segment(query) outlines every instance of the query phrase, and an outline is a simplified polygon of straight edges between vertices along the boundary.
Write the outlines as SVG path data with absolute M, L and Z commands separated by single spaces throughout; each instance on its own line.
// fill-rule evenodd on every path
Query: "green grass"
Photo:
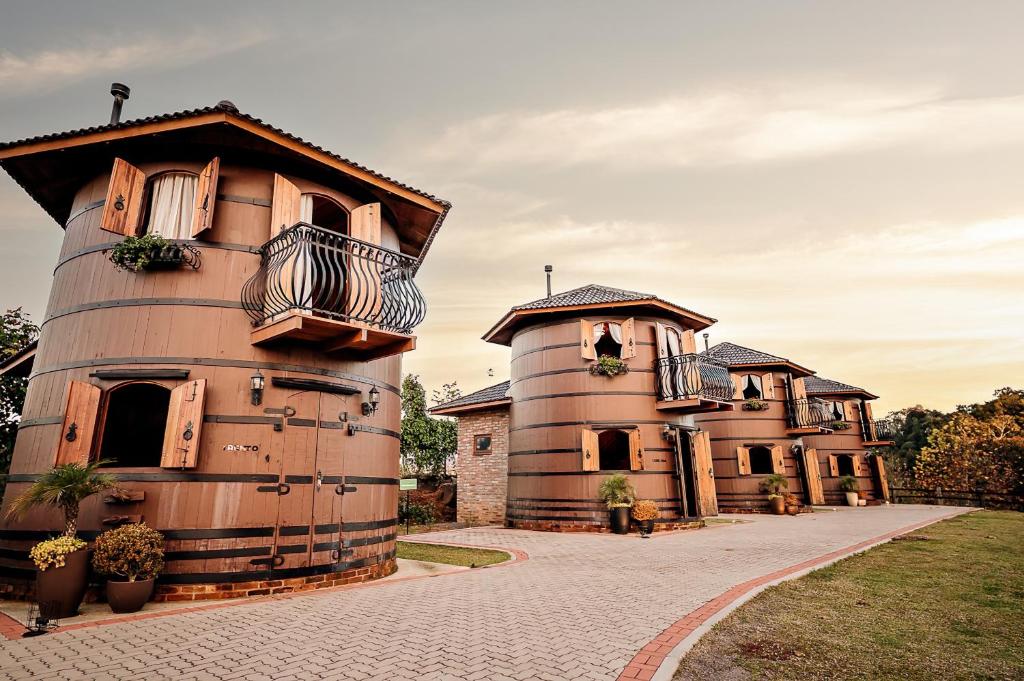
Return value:
M 397 545 L 397 558 L 470 567 L 480 567 L 503 562 L 511 558 L 506 552 L 488 549 L 467 548 L 399 541 Z
M 793 581 L 770 588 L 717 624 L 684 659 L 675 679 L 903 679 L 912 681 L 938 679 L 1024 679 L 1024 513 L 984 511 L 954 518 L 913 533 L 909 538 L 891 542 Z

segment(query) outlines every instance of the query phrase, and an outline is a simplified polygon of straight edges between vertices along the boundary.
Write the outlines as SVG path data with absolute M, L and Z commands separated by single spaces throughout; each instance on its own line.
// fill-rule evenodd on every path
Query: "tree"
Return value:
M 6 517 L 10 519 L 19 518 L 33 508 L 43 506 L 48 506 L 59 509 L 63 513 L 65 521 L 65 537 L 76 537 L 80 504 L 85 499 L 92 495 L 116 486 L 117 480 L 113 475 L 98 472 L 98 468 L 110 461 L 96 461 L 87 464 L 73 463 L 59 465 L 44 474 L 16 498 L 6 512 Z
M 2 494 L 6 478 L 10 465 L 17 433 L 17 424 L 24 404 L 27 381 L 26 377 L 2 376 L 0 380 L 0 494 Z M 37 338 L 39 329 L 19 307 L 0 315 L 0 363 L 16 354 Z
M 929 434 L 944 423 L 948 416 L 939 411 L 918 405 L 890 413 L 886 418 L 893 424 L 895 446 L 888 448 L 879 448 L 878 452 L 882 454 L 886 462 L 886 466 L 895 485 L 900 486 L 911 482 L 916 461 L 922 448 L 927 444 Z
M 454 419 L 430 417 L 427 411 L 426 393 L 417 375 L 409 374 L 402 381 L 402 396 L 401 452 L 403 467 L 415 474 L 438 476 L 447 474 L 448 464 L 457 450 L 457 423 Z M 435 405 L 458 398 L 460 394 L 456 384 L 444 384 L 442 391 L 435 391 L 432 398 Z

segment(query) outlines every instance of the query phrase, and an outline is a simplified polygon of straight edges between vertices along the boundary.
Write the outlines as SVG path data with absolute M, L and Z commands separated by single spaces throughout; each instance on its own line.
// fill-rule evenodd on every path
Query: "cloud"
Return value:
M 519 165 L 562 168 L 594 163 L 631 168 L 709 166 L 779 161 L 910 145 L 928 151 L 956 151 L 1024 141 L 1024 95 L 952 99 L 936 88 L 894 92 L 831 86 L 722 91 L 685 97 L 672 97 L 627 107 L 562 109 L 549 111 L 493 114 L 449 125 L 423 152 L 429 160 L 483 166 Z
M 0 91 L 9 96 L 31 91 L 48 90 L 82 77 L 93 77 L 155 67 L 164 69 L 179 67 L 203 61 L 209 58 L 243 49 L 265 41 L 266 35 L 255 29 L 232 37 L 200 31 L 177 37 L 145 35 L 136 36 L 131 42 L 104 39 L 102 44 L 44 51 L 23 55 L 0 49 Z

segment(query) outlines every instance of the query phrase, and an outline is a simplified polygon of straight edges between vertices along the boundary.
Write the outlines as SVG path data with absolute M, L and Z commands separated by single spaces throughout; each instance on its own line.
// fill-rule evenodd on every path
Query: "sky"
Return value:
M 721 320 L 709 329 L 711 343 L 729 341 L 792 359 L 826 377 L 861 386 L 881 396 L 874 413 L 919 404 L 943 410 L 986 399 L 1001 386 L 1024 387 L 1024 72 L 1024 4 L 1017 2 L 411 2 L 31 3 L 0 3 L 0 135 L 4 141 L 107 122 L 112 80 L 132 87 L 124 119 L 232 101 L 243 111 L 454 203 L 417 279 L 430 308 L 403 369 L 420 375 L 429 390 L 454 380 L 465 394 L 509 377 L 509 349 L 479 339 L 511 306 L 544 296 L 544 265 L 553 265 L 556 292 L 591 283 L 647 292 Z M 41 321 L 63 231 L 4 173 L 0 176 L 0 308 L 21 306 Z

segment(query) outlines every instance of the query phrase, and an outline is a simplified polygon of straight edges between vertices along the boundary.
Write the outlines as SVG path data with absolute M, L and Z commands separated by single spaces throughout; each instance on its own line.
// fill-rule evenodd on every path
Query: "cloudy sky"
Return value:
M 877 412 L 917 403 L 942 409 L 984 399 L 1000 385 L 1024 386 L 1024 74 L 1024 5 L 1018 2 L 654 2 L 164 3 L 13 3 L 0 6 L 0 139 L 7 140 L 106 122 L 113 79 L 132 86 L 127 118 L 233 101 L 240 109 L 453 202 L 455 206 L 419 277 L 431 309 L 404 367 L 433 387 L 455 379 L 465 393 L 508 377 L 508 349 L 483 343 L 479 336 L 510 307 L 543 295 L 543 264 L 554 265 L 556 291 L 596 283 L 649 292 L 722 320 L 710 329 L 712 343 L 728 340 L 792 358 L 824 376 L 863 386 L 883 396 Z M 0 180 L 0 307 L 22 306 L 41 319 L 62 232 L 5 174 Z

